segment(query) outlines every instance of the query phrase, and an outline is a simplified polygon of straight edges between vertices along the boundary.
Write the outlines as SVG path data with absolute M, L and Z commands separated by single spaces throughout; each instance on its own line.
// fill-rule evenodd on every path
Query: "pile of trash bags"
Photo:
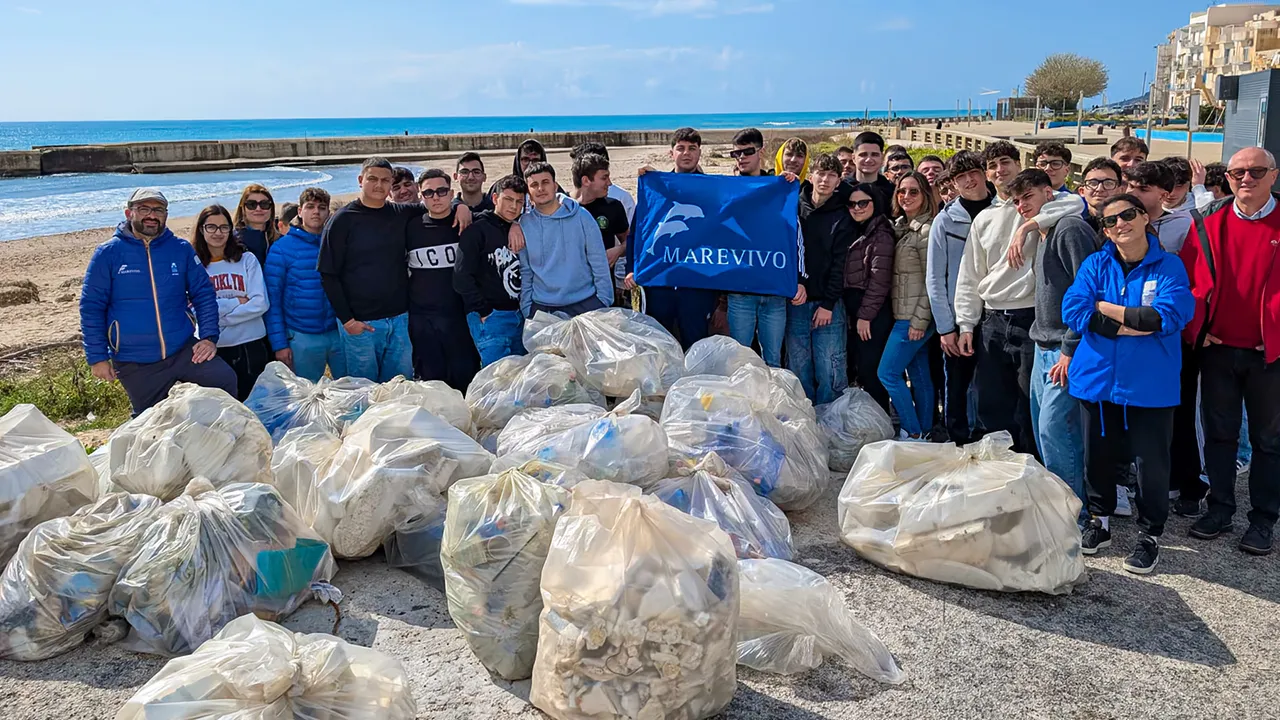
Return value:
M 828 436 L 830 470 L 847 473 L 853 466 L 862 448 L 868 444 L 892 439 L 894 435 L 892 420 L 880 405 L 863 389 L 852 387 L 846 389 L 840 398 L 816 408 L 818 421 Z
M 736 689 L 736 638 L 739 609 L 738 567 L 731 540 L 713 523 L 687 515 L 630 486 L 590 480 L 575 487 L 572 504 L 557 524 L 543 571 L 541 585 L 543 604 L 529 701 L 556 720 L 593 720 L 597 718 L 680 718 L 696 720 L 716 715 L 729 705 Z
M 883 683 L 900 684 L 907 679 L 882 641 L 853 618 L 845 606 L 842 593 L 820 575 L 807 568 L 783 560 L 767 558 L 740 560 L 739 568 L 742 597 L 738 629 L 738 663 L 763 672 L 791 675 L 814 669 L 828 656 L 837 656 L 866 676 Z
M 742 345 L 732 338 L 721 335 L 713 335 L 694 343 L 685 354 L 685 375 L 709 375 L 730 376 L 743 366 L 750 365 L 763 369 L 767 367 L 761 357 L 750 348 Z
M 337 570 L 328 546 L 294 512 L 271 485 L 235 483 L 216 490 L 205 478 L 195 478 L 182 496 L 163 506 L 145 530 L 135 553 L 125 562 L 109 595 L 109 613 L 127 620 L 132 629 L 130 647 L 140 651 L 172 656 L 189 653 L 233 620 L 248 611 L 270 619 L 284 618 L 313 595 L 313 583 L 327 583 Z
M 511 420 L 498 437 L 498 455 L 520 454 L 560 464 L 577 470 L 589 478 L 636 485 L 645 489 L 650 488 L 665 476 L 668 466 L 667 438 L 662 429 L 651 417 L 636 413 L 641 401 L 636 391 L 627 401 L 608 411 L 596 405 L 576 404 L 524 411 Z
M 80 442 L 47 418 L 32 404 L 18 404 L 0 418 L 0 565 L 8 561 L 24 537 L 42 522 L 71 514 L 97 497 L 97 474 Z
M 785 511 L 802 510 L 820 498 L 828 483 L 828 460 L 825 437 L 814 420 L 812 406 L 795 398 L 785 370 L 775 373 L 748 364 L 729 377 L 709 375 L 688 376 L 676 382 L 666 396 L 661 422 L 669 442 L 672 456 L 694 463 L 713 451 L 751 483 L 757 491 Z
M 122 566 L 134 554 L 143 535 L 161 509 L 162 501 L 152 496 L 115 493 L 79 509 L 74 515 L 48 520 L 37 526 L 23 541 L 0 577 L 0 658 L 28 661 L 44 659 L 67 652 L 82 643 L 87 633 L 106 618 L 109 595 Z
M 790 524 L 783 512 L 769 500 L 757 494 L 752 486 L 713 451 L 695 464 L 677 463 L 674 476 L 661 481 L 651 493 L 671 506 L 691 515 L 714 522 L 729 535 L 739 558 L 771 558 L 791 559 L 793 552 Z
M 865 446 L 839 495 L 838 515 L 842 540 L 869 561 L 909 575 L 986 590 L 1066 593 L 1082 579 L 1085 571 L 1080 545 L 1081 535 L 1076 522 L 1082 503 L 1065 483 L 1026 454 L 1014 453 L 1009 432 L 998 432 L 961 449 L 951 444 L 883 442 Z
M 259 418 L 270 434 L 273 442 L 277 442 L 291 429 L 307 426 L 324 429 L 339 434 L 346 424 L 358 418 L 370 404 L 377 384 L 364 378 L 346 377 L 338 379 L 322 378 L 317 384 L 297 376 L 284 363 L 273 361 L 267 365 L 259 377 L 244 404 Z
M 436 415 L 467 435 L 472 435 L 474 428 L 471 411 L 462 393 L 441 381 L 419 381 L 409 380 L 402 376 L 397 376 L 389 381 L 379 384 L 374 389 L 371 397 L 372 405 L 396 401 L 413 404 Z
M 476 428 L 501 430 L 516 415 L 524 410 L 571 404 L 603 404 L 598 394 L 594 397 L 580 381 L 578 371 L 563 356 L 540 354 L 505 357 L 487 366 L 478 373 L 467 389 L 466 398 Z
M 171 389 L 168 397 L 117 429 L 106 443 L 106 474 L 110 489 L 152 495 L 166 501 L 178 497 L 194 477 L 203 477 L 216 488 L 232 483 L 271 483 L 272 438 L 254 413 L 223 391 L 180 382 Z
M 524 343 L 529 353 L 549 353 L 565 357 L 578 371 L 587 386 L 608 397 L 627 398 L 637 391 L 645 398 L 665 395 L 668 389 L 683 374 L 685 357 L 677 340 L 653 318 L 627 309 L 609 308 L 589 312 L 570 319 L 562 319 L 541 311 L 525 323 Z
M 172 659 L 130 698 L 116 716 L 116 720 L 205 720 L 211 718 L 239 718 L 259 720 L 414 720 L 417 708 L 405 669 L 399 661 L 373 649 L 353 645 L 329 634 L 298 634 L 249 614 L 228 622 L 217 635 L 203 644 L 190 656 Z
M 446 519 L 447 503 L 439 501 L 418 504 L 399 522 L 383 544 L 384 553 L 389 567 L 401 569 L 422 579 L 430 586 L 442 592 L 446 589 L 440 552 Z
M 482 664 L 491 672 L 507 680 L 520 680 L 531 676 L 538 640 L 537 620 L 543 604 L 538 585 L 557 520 L 569 502 L 569 492 L 557 485 L 545 484 L 513 468 L 502 473 L 459 481 L 449 489 L 447 518 L 440 552 L 450 616 Z

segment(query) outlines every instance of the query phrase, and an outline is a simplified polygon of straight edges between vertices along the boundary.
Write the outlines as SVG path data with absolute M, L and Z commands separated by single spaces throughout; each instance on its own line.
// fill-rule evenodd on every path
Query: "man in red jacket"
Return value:
M 1181 251 L 1196 301 L 1195 317 L 1185 330 L 1184 341 L 1200 349 L 1202 414 L 1205 438 L 1205 467 L 1211 483 L 1207 511 L 1190 529 L 1191 536 L 1208 540 L 1230 531 L 1235 507 L 1235 460 L 1241 424 L 1241 400 L 1248 414 L 1254 457 L 1249 479 L 1250 502 L 1249 525 L 1239 545 L 1242 551 L 1261 556 L 1271 552 L 1273 528 L 1280 514 L 1280 234 L 1280 212 L 1276 212 L 1277 201 L 1271 192 L 1277 177 L 1275 157 L 1263 148 L 1246 148 L 1232 156 L 1226 173 L 1235 195 L 1207 208 L 1203 239 L 1194 224 Z

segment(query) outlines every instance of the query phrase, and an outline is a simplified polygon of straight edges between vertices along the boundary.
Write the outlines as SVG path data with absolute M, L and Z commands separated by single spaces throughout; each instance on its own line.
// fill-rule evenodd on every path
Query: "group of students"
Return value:
M 280 216 L 266 187 L 249 185 L 234 213 L 215 204 L 200 213 L 191 245 L 165 228 L 167 201 L 153 189 L 135 191 L 114 237 L 97 249 L 86 273 L 81 308 L 85 350 L 96 377 L 121 380 L 137 413 L 158 401 L 177 380 L 216 386 L 244 399 L 269 358 L 285 362 L 305 378 L 356 376 L 383 382 L 397 375 L 444 381 L 463 391 L 479 368 L 522 349 L 522 324 L 538 310 L 574 316 L 643 295 L 645 308 L 687 347 L 716 330 L 717 308 L 724 308 L 725 332 L 796 375 L 812 401 L 826 404 L 855 382 L 898 418 L 904 440 L 938 439 L 933 418 L 940 406 L 945 438 L 961 444 L 1002 429 L 1071 486 L 1085 502 L 1083 548 L 1089 555 L 1110 545 L 1110 516 L 1126 513 L 1128 484 L 1136 484 L 1140 542 L 1124 564 L 1132 572 L 1151 572 L 1169 510 L 1195 517 L 1191 535 L 1209 540 L 1230 530 L 1243 406 L 1248 412 L 1253 457 L 1249 525 L 1239 547 L 1254 554 L 1267 554 L 1280 505 L 1280 339 L 1280 284 L 1268 284 L 1280 241 L 1280 214 L 1274 214 L 1275 159 L 1259 147 L 1242 151 L 1224 168 L 1204 168 L 1176 158 L 1148 163 L 1145 143 L 1126 137 L 1085 167 L 1077 194 L 1066 189 L 1072 153 L 1058 142 L 1039 144 L 1026 171 L 1019 150 L 1007 141 L 914 164 L 907 152 L 866 131 L 835 152 L 811 157 L 801 139 L 787 140 L 766 169 L 762 133 L 750 128 L 735 135 L 730 153 L 738 176 L 778 174 L 799 187 L 796 294 L 788 298 L 690 288 L 636 287 L 628 238 L 635 202 L 610 181 L 608 151 L 596 142 L 571 151 L 573 195 L 563 190 L 541 144 L 529 139 L 517 149 L 511 172 L 489 186 L 481 156 L 464 153 L 452 174 L 430 168 L 417 176 L 378 157 L 362 164 L 359 197 L 330 215 L 329 194 L 310 187 Z M 674 173 L 701 173 L 702 138 L 684 127 L 673 135 L 670 152 Z M 1208 486 L 1201 480 L 1200 427 Z

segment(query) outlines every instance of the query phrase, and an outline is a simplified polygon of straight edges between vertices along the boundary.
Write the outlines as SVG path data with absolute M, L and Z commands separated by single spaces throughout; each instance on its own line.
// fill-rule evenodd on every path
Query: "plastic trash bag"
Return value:
M 230 621 L 217 635 L 203 644 L 190 656 L 172 659 L 130 698 L 116 716 L 116 720 L 209 720 L 220 718 L 244 720 L 414 720 L 416 705 L 406 672 L 400 661 L 376 650 L 355 645 L 328 634 L 300 634 L 247 614 Z
M 166 504 L 146 530 L 133 557 L 124 565 L 110 594 L 110 614 L 126 619 L 132 628 L 130 645 L 137 650 L 164 655 L 187 654 L 217 633 L 226 624 L 248 611 L 270 619 L 284 618 L 312 595 L 311 583 L 329 581 L 337 569 L 327 544 L 308 528 L 271 485 L 235 483 L 216 490 L 204 478 L 193 479 L 182 496 Z
M 850 387 L 833 402 L 817 407 L 818 421 L 828 435 L 829 469 L 840 472 L 848 472 L 853 466 L 862 448 L 867 444 L 892 439 L 894 435 L 892 420 L 880 405 L 863 389 Z
M 494 457 L 471 437 L 435 414 L 414 403 L 398 399 L 373 406 L 343 433 L 344 445 L 356 439 L 367 447 L 372 448 L 383 445 L 396 447 L 412 440 L 431 440 L 438 443 L 444 456 L 456 462 L 457 468 L 449 479 L 450 483 L 462 478 L 479 476 L 488 473 Z
M 428 584 L 441 592 L 445 592 L 445 583 L 440 551 L 445 525 L 447 504 L 444 498 L 436 498 L 436 503 L 419 505 L 397 524 L 395 529 L 384 542 L 383 547 L 388 566 L 406 571 L 422 579 Z
M 96 498 L 98 485 L 97 474 L 82 445 L 72 436 L 47 418 L 32 404 L 18 404 L 0 418 L 0 565 L 8 561 L 22 540 L 31 530 L 44 521 L 69 515 Z
M 714 453 L 710 453 L 696 464 L 680 463 L 674 468 L 675 476 L 661 481 L 653 491 L 654 495 L 673 507 L 697 517 L 714 522 L 729 535 L 739 558 L 756 558 L 771 557 L 789 560 L 793 554 L 790 524 L 784 513 L 766 498 L 759 496 L 751 485 Z
M 593 397 L 580 380 L 578 372 L 568 360 L 560 356 L 540 353 L 531 355 L 507 356 L 487 366 L 478 373 L 467 389 L 466 400 L 476 427 L 486 429 L 501 429 L 517 414 L 523 410 L 561 405 L 595 403 L 599 396 Z
M 785 404 L 786 388 L 774 382 L 772 374 L 747 365 L 730 377 L 704 375 L 684 377 L 675 384 L 666 397 L 661 424 L 667 435 L 673 458 L 695 463 L 708 453 L 716 453 L 755 487 L 756 491 L 785 511 L 805 509 L 820 497 L 828 485 L 827 453 L 825 439 L 815 422 L 802 416 L 781 421 L 773 410 Z
M 497 458 L 491 469 L 491 474 L 498 474 L 505 470 L 515 469 L 542 482 L 570 489 L 589 478 L 573 467 L 534 457 L 526 453 L 511 453 Z
M 568 405 L 525 411 L 512 420 L 499 436 L 499 455 L 522 454 L 574 468 L 589 478 L 631 484 L 648 489 L 665 477 L 667 470 L 667 439 L 658 423 L 646 416 L 633 413 L 639 405 L 639 394 L 635 393 L 630 400 L 609 411 L 594 405 Z
M 578 371 L 587 385 L 606 396 L 627 398 L 637 390 L 645 397 L 662 396 L 683 373 L 685 357 L 677 340 L 651 317 L 623 308 L 610 308 L 588 312 L 566 321 L 541 311 L 525 323 L 524 344 L 530 353 L 551 353 L 565 357 Z
M 574 488 L 571 506 L 558 522 L 543 571 L 541 587 L 543 606 L 529 701 L 556 720 L 596 720 L 602 718 L 708 718 L 726 709 L 736 690 L 736 640 L 739 599 L 738 570 L 731 539 L 712 522 L 689 516 L 630 486 L 590 480 Z
M 117 429 L 107 443 L 109 477 L 113 486 L 125 492 L 149 494 L 167 501 L 178 497 L 194 477 L 203 477 L 216 488 L 232 483 L 271 483 L 272 439 L 255 414 L 223 391 L 180 382 L 172 388 L 167 398 Z
M 760 671 L 791 675 L 817 668 L 827 656 L 837 656 L 864 675 L 883 683 L 899 684 L 908 679 L 882 641 L 854 619 L 845 605 L 842 593 L 820 575 L 802 566 L 776 559 L 747 559 L 739 562 L 742 597 L 738 630 L 738 663 Z
M 1066 484 L 1026 454 L 1012 452 L 1010 433 L 1001 431 L 960 449 L 952 444 L 883 442 L 865 446 L 839 495 L 838 513 L 842 539 L 867 560 L 904 574 L 986 590 L 1065 593 L 1083 579 L 1085 570 L 1080 548 L 1080 533 L 1076 521 L 1082 504 Z
M 764 361 L 751 348 L 743 346 L 731 337 L 720 335 L 712 335 L 696 342 L 690 347 L 685 356 L 684 375 L 711 375 L 730 376 L 743 366 L 750 365 L 763 369 L 767 367 Z
M 320 490 L 320 480 L 326 476 L 333 461 L 342 449 L 342 439 L 322 427 L 305 426 L 289 430 L 280 440 L 273 451 L 272 460 L 273 484 L 306 525 L 314 527 L 325 507 L 328 498 Z
M 359 417 L 370 404 L 372 395 L 377 387 L 376 383 L 362 378 L 346 377 L 336 379 L 322 378 L 317 384 L 295 375 L 284 363 L 274 361 L 269 363 L 259 377 L 244 404 L 257 415 L 270 434 L 273 442 L 277 442 L 291 429 L 304 426 L 320 427 L 334 433 L 340 433 L 345 426 Z
M 470 409 L 461 392 L 440 381 L 419 381 L 409 380 L 402 376 L 397 376 L 387 382 L 375 386 L 371 398 L 372 404 L 377 404 L 400 400 L 416 405 L 434 414 L 468 435 L 473 435 L 474 428 Z
M 449 489 L 447 517 L 440 555 L 444 571 L 449 614 L 477 657 L 490 672 L 511 681 L 530 677 L 538 642 L 537 620 L 543 604 L 538 585 L 557 519 L 569 501 L 569 492 L 561 487 L 543 483 L 513 468 L 502 473 L 459 481 Z
M 69 516 L 41 522 L 22 542 L 0 578 L 0 658 L 30 661 L 53 657 L 73 649 L 83 641 L 87 633 L 105 619 L 109 594 L 121 567 L 133 555 L 144 532 L 162 506 L 161 501 L 150 495 L 111 494 Z

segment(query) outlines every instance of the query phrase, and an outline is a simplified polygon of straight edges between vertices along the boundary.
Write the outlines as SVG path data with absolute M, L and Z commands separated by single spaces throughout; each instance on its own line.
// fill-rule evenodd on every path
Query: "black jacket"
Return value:
M 805 275 L 801 277 L 809 302 L 819 302 L 822 308 L 832 310 L 843 294 L 845 261 L 850 246 L 854 239 L 853 222 L 847 207 L 849 189 L 843 182 L 835 194 L 818 207 L 814 207 L 812 198 L 813 186 L 806 180 L 801 187 L 799 210 L 800 225 L 804 239 L 804 261 Z
M 483 319 L 495 310 L 506 311 L 519 311 L 521 282 L 519 257 L 508 248 L 508 233 L 511 225 L 492 211 L 476 214 L 472 224 L 461 234 L 458 243 L 458 252 L 454 267 L 453 287 L 462 298 L 466 312 L 477 312 Z
M 341 324 L 353 319 L 368 321 L 384 319 L 404 314 L 408 309 L 407 225 L 426 211 L 421 204 L 406 205 L 387 203 L 380 208 L 368 208 L 356 200 L 337 211 L 323 230 L 318 262 L 322 286 Z

